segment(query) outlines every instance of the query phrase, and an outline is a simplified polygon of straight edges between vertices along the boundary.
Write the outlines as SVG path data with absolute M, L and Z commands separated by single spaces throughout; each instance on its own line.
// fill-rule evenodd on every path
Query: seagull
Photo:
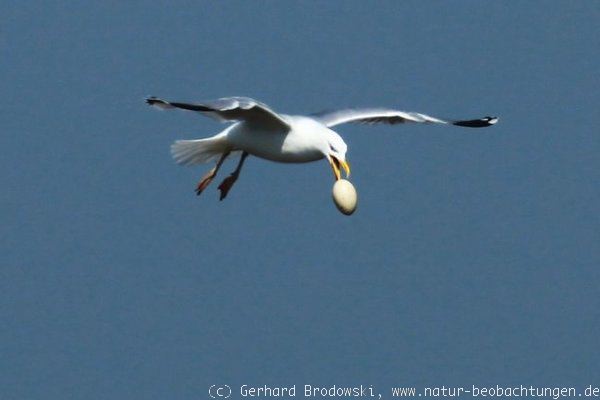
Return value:
M 190 103 L 172 102 L 155 97 L 147 97 L 145 103 L 160 109 L 180 109 L 196 112 L 230 124 L 227 128 L 212 137 L 193 140 L 176 140 L 171 147 L 171 154 L 177 163 L 183 165 L 195 165 L 216 160 L 216 165 L 202 177 L 195 189 L 196 194 L 200 195 L 214 179 L 226 158 L 233 154 L 242 152 L 237 167 L 218 187 L 220 191 L 220 200 L 224 200 L 238 178 L 248 155 L 283 163 L 303 163 L 326 159 L 331 167 L 336 181 L 342 178 L 342 169 L 348 178 L 350 171 L 350 167 L 346 159 L 347 146 L 342 137 L 330 128 L 345 123 L 384 124 L 398 124 L 409 123 L 442 124 L 473 128 L 487 127 L 498 123 L 498 118 L 489 116 L 477 119 L 463 120 L 446 120 L 415 112 L 408 112 L 382 108 L 346 109 L 316 113 L 308 116 L 278 114 L 263 103 L 247 97 L 227 97 L 200 103 Z

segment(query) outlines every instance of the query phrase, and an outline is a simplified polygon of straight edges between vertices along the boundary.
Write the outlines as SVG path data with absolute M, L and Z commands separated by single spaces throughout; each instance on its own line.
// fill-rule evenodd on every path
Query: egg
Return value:
M 338 179 L 333 186 L 332 193 L 333 199 L 336 206 L 340 212 L 346 215 L 351 215 L 356 210 L 357 204 L 357 193 L 355 188 L 352 183 L 347 180 L 343 179 Z

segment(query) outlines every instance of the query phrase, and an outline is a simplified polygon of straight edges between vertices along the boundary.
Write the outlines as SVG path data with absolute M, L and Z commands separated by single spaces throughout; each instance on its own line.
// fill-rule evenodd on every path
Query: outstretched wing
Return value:
M 386 109 L 348 109 L 314 114 L 312 117 L 329 127 L 345 123 L 361 123 L 372 124 L 379 123 L 396 124 L 409 122 L 422 123 L 427 123 L 450 124 L 458 126 L 471 127 L 485 127 L 490 126 L 498 122 L 498 117 L 484 117 L 479 119 L 463 120 L 446 120 L 415 112 L 409 112 Z
M 282 117 L 273 111 L 266 105 L 247 97 L 229 97 L 207 102 L 191 104 L 191 103 L 170 102 L 154 97 L 150 97 L 146 99 L 146 103 L 161 109 L 171 109 L 176 108 L 199 112 L 222 122 L 245 121 L 249 123 L 259 125 L 265 128 L 283 128 L 288 129 L 289 125 Z

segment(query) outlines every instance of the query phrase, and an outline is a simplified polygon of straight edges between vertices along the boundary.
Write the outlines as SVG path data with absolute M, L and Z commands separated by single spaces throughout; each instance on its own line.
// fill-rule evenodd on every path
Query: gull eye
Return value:
M 337 150 L 333 145 L 329 144 L 330 150 L 336 153 L 338 152 Z

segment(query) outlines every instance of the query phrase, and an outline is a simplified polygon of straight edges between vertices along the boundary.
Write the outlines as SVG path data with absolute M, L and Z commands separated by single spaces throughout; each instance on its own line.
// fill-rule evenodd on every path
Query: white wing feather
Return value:
M 465 120 L 445 120 L 420 113 L 414 112 L 408 112 L 396 110 L 371 108 L 373 109 L 347 109 L 313 114 L 312 117 L 327 126 L 330 127 L 345 123 L 363 123 L 370 124 L 381 123 L 394 124 L 410 122 L 419 123 L 426 123 L 449 124 L 468 127 L 484 127 L 492 125 L 498 121 L 498 117 L 484 117 L 479 119 Z
M 244 121 L 250 124 L 254 124 L 259 125 L 265 129 L 289 129 L 289 125 L 285 119 L 280 115 L 271 110 L 268 106 L 253 99 L 245 97 L 229 97 L 201 103 L 186 103 L 166 101 L 155 97 L 150 97 L 146 99 L 146 103 L 160 109 L 173 109 L 177 108 L 191 111 L 195 111 L 223 122 L 229 122 Z

